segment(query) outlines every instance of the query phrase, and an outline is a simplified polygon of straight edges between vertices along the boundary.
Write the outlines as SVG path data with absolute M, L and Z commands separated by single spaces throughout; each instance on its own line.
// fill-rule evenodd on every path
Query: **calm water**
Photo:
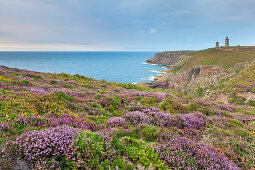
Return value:
M 159 74 L 154 70 L 161 70 L 165 68 L 162 66 L 145 64 L 144 62 L 155 54 L 155 52 L 0 52 L 0 65 L 11 67 L 43 72 L 60 73 L 79 74 L 100 80 L 103 79 L 109 81 L 121 82 L 130 83 L 146 81 L 151 81 L 154 75 Z

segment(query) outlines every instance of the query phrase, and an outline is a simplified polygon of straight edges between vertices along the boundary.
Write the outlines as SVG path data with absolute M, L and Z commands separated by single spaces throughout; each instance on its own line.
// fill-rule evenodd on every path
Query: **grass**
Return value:
M 236 65 L 234 64 L 245 62 L 249 62 L 255 60 L 255 47 L 253 46 L 248 47 L 244 46 L 242 47 L 227 47 L 229 48 L 224 47 L 216 48 L 212 48 L 204 50 L 196 51 L 189 54 L 188 55 L 183 61 L 184 65 L 180 70 L 180 71 L 184 71 L 189 69 L 197 65 L 215 65 L 220 66 L 225 69 L 231 68 Z

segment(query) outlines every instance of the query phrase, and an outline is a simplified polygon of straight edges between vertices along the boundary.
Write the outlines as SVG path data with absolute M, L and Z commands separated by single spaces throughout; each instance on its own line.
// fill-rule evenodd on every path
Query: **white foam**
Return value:
M 153 65 L 157 65 L 159 64 L 155 64 L 144 62 L 141 64 L 148 64 Z
M 134 82 L 131 84 L 137 84 L 139 82 Z
M 148 80 L 153 81 L 155 80 L 156 76 L 154 74 L 152 77 L 151 75 L 148 79 Z
M 157 70 L 151 70 L 151 72 L 155 73 L 159 73 L 160 75 L 161 72 Z

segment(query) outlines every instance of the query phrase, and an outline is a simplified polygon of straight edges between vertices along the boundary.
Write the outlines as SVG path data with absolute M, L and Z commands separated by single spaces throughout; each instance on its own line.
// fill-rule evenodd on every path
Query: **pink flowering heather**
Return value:
M 114 117 L 110 118 L 107 122 L 110 126 L 113 126 L 120 125 L 120 126 L 125 124 L 126 122 L 126 120 L 124 118 L 120 117 Z
M 169 139 L 167 143 L 162 145 L 158 146 L 155 147 L 156 151 L 160 155 L 160 159 L 163 159 L 165 163 L 166 164 L 172 169 L 180 168 L 181 167 L 184 169 L 208 169 L 212 170 L 216 169 L 220 169 L 237 170 L 238 168 L 230 161 L 223 155 L 219 154 L 215 148 L 213 147 L 197 143 L 185 137 L 174 136 Z
M 77 117 L 76 117 L 72 115 L 64 114 L 60 116 L 56 115 L 51 117 L 47 117 L 46 119 L 48 122 L 50 126 L 50 127 L 54 127 L 64 125 L 72 126 L 73 127 L 83 129 L 87 129 L 94 130 L 96 127 L 94 123 L 88 122 L 85 118 Z
M 11 127 L 5 122 L 1 123 L 0 124 L 0 131 L 6 131 Z
M 177 120 L 178 125 L 176 126 L 182 127 L 186 127 L 196 129 L 200 129 L 205 127 L 206 125 L 207 120 L 206 115 L 205 117 L 202 113 L 198 112 L 194 112 L 196 113 L 185 114 L 177 115 Z
M 156 125 L 163 126 L 167 127 L 170 126 L 171 120 L 173 116 L 170 115 L 170 114 L 163 112 L 159 109 L 158 108 L 150 107 L 152 108 L 143 109 L 143 112 L 150 117 L 151 120 L 151 124 L 152 123 Z
M 74 142 L 74 136 L 79 133 L 76 129 L 68 127 L 69 126 L 58 126 L 58 127 L 46 129 L 47 130 L 39 130 L 32 131 L 22 135 L 18 138 L 16 140 L 17 147 L 17 151 L 22 155 L 28 160 L 35 160 L 35 161 L 49 158 L 53 156 L 63 156 L 68 153 L 69 155 L 73 155 L 74 149 L 72 146 Z
M 151 121 L 149 115 L 148 117 L 145 113 L 138 111 L 133 111 L 135 112 L 130 112 L 126 113 L 125 117 L 126 115 L 126 117 L 131 123 L 136 124 L 150 124 Z

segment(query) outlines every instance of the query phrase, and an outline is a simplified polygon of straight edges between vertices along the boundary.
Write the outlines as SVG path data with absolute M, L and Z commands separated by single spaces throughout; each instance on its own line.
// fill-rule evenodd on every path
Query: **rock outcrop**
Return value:
M 183 59 L 183 55 L 185 55 L 190 53 L 193 51 L 168 51 L 166 52 L 162 52 L 155 54 L 155 56 L 148 60 L 146 62 L 150 64 L 167 65 L 173 65 L 177 63 Z
M 185 93 L 189 93 L 187 92 L 198 87 L 205 88 L 211 85 L 216 85 L 218 82 L 218 77 L 225 77 L 226 73 L 219 67 L 215 66 L 197 66 L 193 68 L 192 68 L 187 71 L 184 71 L 180 73 L 174 74 L 175 73 L 170 73 L 166 76 L 166 80 L 165 84 L 167 84 L 169 88 L 184 92 Z

